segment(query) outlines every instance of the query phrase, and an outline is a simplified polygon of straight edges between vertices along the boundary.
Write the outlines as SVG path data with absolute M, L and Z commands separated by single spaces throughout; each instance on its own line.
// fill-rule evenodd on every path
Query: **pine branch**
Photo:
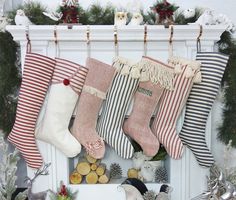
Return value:
M 15 198 L 15 200 L 25 200 L 27 197 L 28 189 L 25 190 L 25 191 L 18 194 Z
M 11 200 L 12 196 L 16 189 L 16 185 L 15 184 L 17 177 L 15 174 L 16 174 L 17 167 L 16 166 L 19 159 L 18 153 L 16 150 L 12 153 L 8 153 L 8 144 L 4 142 L 3 136 L 0 136 L 0 153 L 1 153 L 3 158 L 1 163 L 0 164 L 0 176 L 1 174 L 0 181 L 0 195 L 2 199 L 0 199 L 1 200 Z

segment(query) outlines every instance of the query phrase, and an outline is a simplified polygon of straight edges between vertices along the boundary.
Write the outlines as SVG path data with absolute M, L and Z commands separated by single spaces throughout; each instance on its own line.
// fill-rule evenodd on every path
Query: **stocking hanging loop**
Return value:
M 170 25 L 169 29 L 170 29 L 169 45 L 169 57 L 173 56 L 173 39 L 174 29 L 173 25 Z
M 199 25 L 200 28 L 198 37 L 197 38 L 197 52 L 201 52 L 201 43 L 200 39 L 202 35 L 203 29 L 202 25 Z
M 147 26 L 145 23 L 144 28 L 144 56 L 147 56 Z
M 58 47 L 58 42 L 57 31 L 57 27 L 55 24 L 54 29 L 54 35 L 55 49 L 55 56 L 58 57 L 59 57 L 58 52 L 59 52 Z
M 115 56 L 118 56 L 119 55 L 118 44 L 118 40 L 117 31 L 117 27 L 115 24 L 114 29 L 114 42 L 115 52 Z
M 91 52 L 90 39 L 90 27 L 88 24 L 86 32 L 86 37 L 87 51 L 87 57 L 90 57 L 91 56 Z
M 29 26 L 26 26 L 26 30 L 25 31 L 27 43 L 26 48 L 26 52 L 29 53 L 31 52 L 31 42 L 29 36 Z

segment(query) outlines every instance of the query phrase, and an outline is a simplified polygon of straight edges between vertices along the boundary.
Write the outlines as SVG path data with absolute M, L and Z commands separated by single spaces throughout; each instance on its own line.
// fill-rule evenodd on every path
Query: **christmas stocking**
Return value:
M 199 52 L 197 55 L 197 61 L 200 61 L 202 65 L 201 64 L 202 83 L 194 83 L 187 102 L 184 123 L 182 129 L 180 133 L 180 137 L 183 143 L 191 150 L 198 161 L 199 165 L 207 167 L 211 167 L 214 162 L 214 159 L 208 148 L 206 144 L 205 137 L 205 131 L 207 119 L 210 111 L 219 89 L 221 80 L 227 63 L 228 57 L 219 53 L 213 52 Z
M 124 133 L 122 129 L 125 116 L 127 110 L 131 99 L 138 86 L 140 74 L 140 66 L 131 64 L 127 59 L 121 58 L 117 58 L 112 65 L 117 68 L 120 72 L 116 74 L 114 78 L 110 89 L 108 92 L 106 100 L 97 126 L 97 130 L 99 134 L 110 146 L 114 148 L 118 155 L 126 159 L 131 158 L 133 155 L 134 149 L 131 143 L 128 138 Z
M 185 104 L 191 88 L 193 83 L 194 79 L 200 79 L 200 62 L 187 60 L 176 57 L 171 57 L 168 61 L 170 65 L 174 66 L 175 73 L 174 84 L 174 90 L 172 91 L 165 89 L 161 98 L 160 103 L 159 109 L 152 125 L 152 129 L 161 144 L 163 144 L 168 153 L 172 158 L 177 159 L 181 157 L 183 150 L 183 145 L 179 137 L 176 132 L 176 128 L 177 120 L 182 109 Z
M 125 133 L 133 139 L 140 145 L 143 150 L 145 155 L 150 156 L 155 156 L 159 149 L 159 142 L 156 137 L 152 132 L 149 126 L 152 115 L 155 109 L 160 98 L 164 88 L 168 90 L 173 89 L 173 84 L 174 70 L 166 65 L 160 62 L 147 57 L 143 57 L 140 63 L 142 70 L 139 86 L 135 94 L 133 108 L 132 112 L 129 117 L 125 122 L 123 128 Z
M 88 154 L 95 158 L 99 159 L 103 157 L 105 152 L 105 148 L 103 140 L 98 135 L 96 131 L 96 127 L 99 111 L 101 107 L 102 102 L 105 98 L 108 89 L 114 76 L 115 70 L 116 69 L 111 66 L 94 59 L 89 58 L 87 61 L 86 66 L 90 68 L 86 78 L 85 83 L 79 101 L 76 115 L 74 123 L 72 129 L 73 134 L 77 139 L 85 148 Z
M 43 162 L 35 141 L 35 135 L 34 135 L 36 123 L 41 107 L 45 98 L 55 65 L 55 60 L 45 56 L 33 53 L 28 53 L 25 58 L 24 70 L 22 80 L 20 91 L 19 93 L 17 109 L 15 122 L 12 130 L 8 137 L 9 141 L 16 146 L 16 148 L 20 151 L 26 162 L 29 167 L 36 168 L 40 168 Z
M 44 141 L 54 145 L 55 146 L 68 157 L 73 157 L 80 153 L 81 147 L 80 143 L 73 136 L 68 129 L 69 123 L 75 107 L 77 101 L 82 89 L 88 70 L 88 69 L 77 64 L 66 60 L 57 58 L 56 63 L 55 69 L 52 78 L 52 84 L 50 88 L 48 93 L 47 100 L 44 104 L 44 109 L 41 110 L 41 115 L 38 119 L 35 134 L 37 138 Z

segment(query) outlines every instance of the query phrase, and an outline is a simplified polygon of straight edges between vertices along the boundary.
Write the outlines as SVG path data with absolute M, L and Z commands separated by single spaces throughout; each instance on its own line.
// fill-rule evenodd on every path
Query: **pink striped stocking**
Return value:
M 152 125 L 152 131 L 157 137 L 160 143 L 163 144 L 168 153 L 172 158 L 177 159 L 181 157 L 183 150 L 183 145 L 179 137 L 176 132 L 176 128 L 177 120 L 185 104 L 191 88 L 193 83 L 194 79 L 199 79 L 200 71 L 199 73 L 200 67 L 200 63 L 195 61 L 191 61 L 175 57 L 171 57 L 168 61 L 169 64 L 175 67 L 174 90 L 172 91 L 164 89 L 164 91 L 159 104 L 159 109 Z
M 26 162 L 29 167 L 36 168 L 40 168 L 43 162 L 42 158 L 36 144 L 34 133 L 37 119 L 47 91 L 52 75 L 55 65 L 55 60 L 45 56 L 33 53 L 27 53 L 25 60 L 24 69 L 20 91 L 19 93 L 17 109 L 15 122 L 12 130 L 7 139 L 20 151 Z

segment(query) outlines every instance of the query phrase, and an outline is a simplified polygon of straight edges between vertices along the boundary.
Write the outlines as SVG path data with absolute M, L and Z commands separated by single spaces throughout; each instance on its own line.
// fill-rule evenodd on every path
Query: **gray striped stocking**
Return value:
M 202 166 L 209 167 L 213 165 L 214 159 L 206 143 L 205 138 L 205 131 L 207 119 L 210 111 L 219 89 L 221 80 L 227 63 L 228 57 L 217 52 L 199 52 L 197 55 L 196 60 L 201 62 L 202 83 L 195 83 L 193 86 L 186 104 L 186 110 L 184 122 L 182 129 L 179 135 L 184 145 L 186 145 L 193 153 L 196 158 L 198 163 Z
M 113 66 L 117 68 L 120 72 L 116 74 L 114 78 L 110 89 L 107 94 L 106 101 L 103 108 L 99 121 L 98 120 L 97 130 L 99 134 L 110 146 L 114 148 L 117 154 L 123 158 L 128 159 L 133 156 L 134 149 L 130 141 L 123 131 L 122 128 L 125 117 L 125 115 L 129 105 L 129 103 L 135 92 L 137 88 L 139 82 L 140 70 L 136 65 L 132 65 L 127 59 L 122 58 L 118 58 L 114 61 Z

